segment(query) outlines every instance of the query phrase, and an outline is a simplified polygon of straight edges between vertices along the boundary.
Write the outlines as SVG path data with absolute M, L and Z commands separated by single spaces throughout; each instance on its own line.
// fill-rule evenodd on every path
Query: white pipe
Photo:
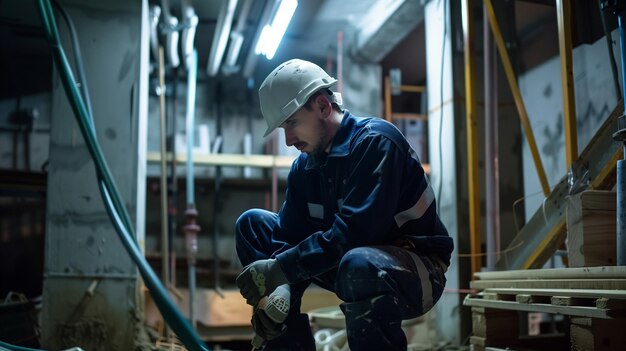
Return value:
M 190 57 L 188 77 L 187 88 L 188 86 L 187 99 L 186 122 L 187 146 L 187 204 L 195 204 L 193 181 L 194 174 L 193 161 L 193 154 L 195 131 L 195 108 L 196 92 L 197 70 L 197 51 L 194 49 Z

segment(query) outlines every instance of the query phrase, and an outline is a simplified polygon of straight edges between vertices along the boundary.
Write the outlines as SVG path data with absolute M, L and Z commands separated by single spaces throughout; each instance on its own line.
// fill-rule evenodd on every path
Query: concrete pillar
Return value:
M 93 164 L 60 81 L 58 71 L 53 72 L 52 110 L 50 145 L 42 321 L 42 346 L 47 349 L 63 349 L 78 345 L 86 350 L 134 350 L 143 308 L 139 276 L 135 266 L 121 244 L 102 203 Z M 78 34 L 93 107 L 97 137 L 133 222 L 141 247 L 144 239 L 146 119 L 147 114 L 148 52 L 147 1 L 90 1 L 68 0 L 60 2 L 72 18 Z M 73 63 L 71 47 L 67 27 L 57 18 L 62 39 L 69 61 Z

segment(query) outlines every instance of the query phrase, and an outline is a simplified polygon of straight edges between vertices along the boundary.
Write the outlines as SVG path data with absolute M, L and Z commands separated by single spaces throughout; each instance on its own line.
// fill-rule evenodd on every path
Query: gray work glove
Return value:
M 280 336 L 285 332 L 287 328 L 284 324 L 275 322 L 270 318 L 267 315 L 264 310 L 258 309 L 254 312 L 251 322 L 255 335 L 253 341 L 253 345 L 256 349 L 260 349 L 263 344 L 267 341 L 272 340 Z
M 266 259 L 254 262 L 245 267 L 236 279 L 236 282 L 241 294 L 249 305 L 256 306 L 263 296 L 267 296 L 275 290 L 277 286 L 289 283 L 278 262 L 274 259 Z

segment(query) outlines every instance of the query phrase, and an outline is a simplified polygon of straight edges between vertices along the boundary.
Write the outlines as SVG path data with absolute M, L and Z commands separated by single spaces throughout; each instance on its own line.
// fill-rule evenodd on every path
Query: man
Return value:
M 391 124 L 379 118 L 358 118 L 341 109 L 341 96 L 328 90 L 337 81 L 312 62 L 295 59 L 282 64 L 269 74 L 259 89 L 260 106 L 267 125 L 266 136 L 278 127 L 284 129 L 287 146 L 295 147 L 303 153 L 292 163 L 284 203 L 278 214 L 258 209 L 247 210 L 238 220 L 236 226 L 236 250 L 244 269 L 237 279 L 238 286 L 249 304 L 255 307 L 252 322 L 257 337 L 266 340 L 266 350 L 315 350 L 307 315 L 299 313 L 302 293 L 312 282 L 335 293 L 343 302 L 340 306 L 346 318 L 348 342 L 351 350 L 407 350 L 407 339 L 401 328 L 401 321 L 419 316 L 430 310 L 442 294 L 446 280 L 444 274 L 450 262 L 453 243 L 437 214 L 434 195 L 417 156 L 401 133 Z M 263 310 L 262 304 L 271 301 Z

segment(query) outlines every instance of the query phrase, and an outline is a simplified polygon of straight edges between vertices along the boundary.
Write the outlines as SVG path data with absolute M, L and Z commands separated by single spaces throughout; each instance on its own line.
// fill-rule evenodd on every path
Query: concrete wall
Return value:
M 549 184 L 551 188 L 566 175 L 565 147 L 561 74 L 559 57 L 555 57 L 519 77 L 520 90 L 523 97 Z M 576 118 L 578 138 L 578 152 L 581 152 L 617 104 L 618 99 L 615 92 L 606 43 L 606 39 L 602 38 L 591 45 L 581 45 L 573 50 L 573 73 L 575 89 Z M 526 218 L 530 218 L 541 205 L 543 200 L 540 184 L 528 145 L 524 137 L 523 146 L 525 204 Z M 621 79 L 621 67 L 619 63 L 619 34 L 616 29 L 613 34 L 613 48 L 618 65 L 618 75 Z
M 453 31 L 450 16 L 451 11 L 449 2 L 431 1 L 425 7 L 426 57 L 428 96 L 428 108 L 429 157 L 431 168 L 431 184 L 436 196 L 439 214 L 455 244 L 455 250 L 452 255 L 451 266 L 446 274 L 448 289 L 461 289 L 458 252 L 464 250 L 459 245 L 459 236 L 462 231 L 459 221 L 458 183 L 457 178 L 458 170 L 456 153 L 458 128 L 457 124 L 460 106 L 454 102 L 455 91 L 453 65 L 452 35 Z M 444 294 L 429 316 L 429 322 L 433 329 L 435 340 L 444 340 L 458 343 L 461 339 L 460 327 L 461 323 L 460 298 L 455 294 Z
M 42 323 L 42 346 L 47 349 L 62 349 L 79 346 L 86 350 L 131 350 L 135 348 L 142 307 L 140 283 L 135 266 L 123 247 L 104 208 L 96 182 L 94 166 L 69 105 L 57 71 L 53 76 L 50 146 L 50 163 L 48 176 L 47 213 Z M 67 0 L 62 3 L 73 18 L 79 37 L 94 110 L 94 121 L 100 145 L 137 231 L 140 244 L 143 237 L 145 194 L 145 114 L 147 103 L 147 1 L 133 2 L 118 0 L 105 3 Z M 69 43 L 66 27 L 60 26 L 63 42 Z M 66 45 L 67 54 L 71 57 L 70 47 Z

